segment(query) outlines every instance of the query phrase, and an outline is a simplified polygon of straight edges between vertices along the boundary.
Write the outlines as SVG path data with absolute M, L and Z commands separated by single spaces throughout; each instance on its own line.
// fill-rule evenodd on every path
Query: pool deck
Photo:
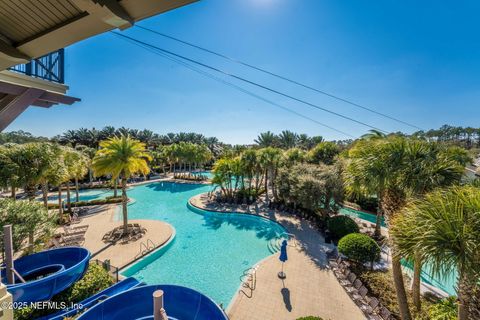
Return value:
M 276 221 L 286 228 L 288 232 L 294 234 L 297 240 L 295 247 L 288 247 L 288 260 L 285 264 L 285 271 L 287 278 L 283 281 L 278 278 L 277 273 L 282 269 L 277 253 L 260 262 L 256 273 L 257 281 L 256 287 L 251 298 L 239 291 L 230 304 L 227 312 L 231 320 L 293 320 L 303 316 L 311 315 L 333 320 L 347 320 L 366 319 L 363 314 L 340 285 L 332 271 L 327 268 L 327 260 L 325 251 L 333 247 L 329 244 L 325 244 L 323 236 L 308 222 L 276 210 L 272 210 L 260 205 L 244 206 L 230 205 L 221 205 L 209 201 L 207 194 L 200 194 L 190 199 L 190 204 L 199 208 L 211 211 L 226 212 L 237 212 L 258 215 Z
M 169 240 L 174 233 L 174 228 L 169 224 L 161 221 L 151 220 L 129 220 L 129 223 L 138 223 L 143 227 L 147 229 L 146 234 L 139 240 L 125 244 L 118 243 L 114 244 L 108 244 L 102 241 L 103 236 L 109 231 L 123 224 L 116 217 L 116 205 L 101 206 L 101 210 L 94 214 L 82 218 L 81 222 L 72 226 L 78 226 L 87 225 L 89 226 L 85 234 L 85 240 L 83 247 L 87 248 L 92 254 L 94 259 L 98 259 L 102 261 L 109 259 L 112 266 L 121 268 L 131 263 L 137 258 L 140 251 L 141 242 L 145 242 L 149 239 L 155 244 L 155 248 L 159 248 Z M 61 228 L 57 231 L 63 231 Z

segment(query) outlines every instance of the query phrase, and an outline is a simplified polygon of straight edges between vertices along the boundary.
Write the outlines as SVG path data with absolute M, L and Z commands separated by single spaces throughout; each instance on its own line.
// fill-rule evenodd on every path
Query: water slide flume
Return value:
M 133 288 L 139 287 L 145 285 L 144 283 L 140 282 L 133 277 L 129 277 L 119 282 L 108 288 L 93 295 L 78 303 L 77 304 L 78 308 L 69 308 L 47 316 L 36 319 L 37 320 L 63 320 L 67 317 L 72 317 L 76 315 L 86 309 L 90 308 L 100 302 L 114 295 Z
M 154 319 L 153 313 L 154 307 L 153 293 L 158 290 L 164 291 L 164 301 L 163 305 L 170 320 L 228 320 L 227 316 L 219 306 L 209 298 L 199 292 L 189 288 L 175 285 L 150 285 L 132 289 L 116 295 L 109 298 L 91 308 L 81 315 L 77 320 L 111 320 L 115 319 L 130 320 L 145 320 Z
M 7 286 L 7 290 L 12 294 L 14 302 L 30 303 L 50 300 L 55 294 L 59 293 L 69 287 L 83 276 L 87 269 L 90 258 L 90 252 L 86 249 L 79 247 L 63 247 L 29 255 L 16 260 L 12 263 L 16 274 L 14 284 L 7 284 L 6 269 L 2 268 L 1 279 Z M 21 278 L 26 281 L 24 283 Z

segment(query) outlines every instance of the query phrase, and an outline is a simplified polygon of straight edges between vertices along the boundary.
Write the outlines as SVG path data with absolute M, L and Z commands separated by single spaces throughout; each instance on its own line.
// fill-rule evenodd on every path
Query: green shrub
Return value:
M 367 262 L 372 262 L 378 260 L 380 253 L 380 249 L 377 243 L 373 239 L 366 235 L 358 233 L 351 233 L 341 238 L 338 244 L 338 248 L 339 252 L 345 255 L 349 259 L 359 263 L 363 264 Z
M 113 204 L 122 202 L 122 197 L 120 196 L 116 197 L 110 196 L 104 199 L 98 199 L 87 201 L 72 202 L 72 207 L 79 207 L 96 205 Z M 58 204 L 56 203 L 48 203 L 48 208 L 51 209 L 58 209 Z
M 69 288 L 53 297 L 52 301 L 60 303 L 62 302 L 73 303 L 77 303 L 94 294 L 111 286 L 114 282 L 113 278 L 99 265 L 91 263 L 86 273 L 82 279 L 78 281 Z M 14 318 L 18 320 L 24 320 L 35 319 L 33 318 L 44 316 L 57 311 L 58 310 L 38 309 L 33 309 L 29 307 L 14 310 Z
M 457 308 L 456 297 L 450 297 L 445 299 L 444 299 L 439 302 L 434 304 L 429 307 L 428 312 L 429 319 L 434 320 L 457 320 Z
M 305 317 L 297 318 L 297 320 L 324 320 L 320 317 L 312 316 L 309 316 Z
M 359 228 L 354 220 L 346 216 L 339 215 L 333 217 L 329 219 L 327 225 L 334 238 L 339 239 L 351 233 L 359 233 Z

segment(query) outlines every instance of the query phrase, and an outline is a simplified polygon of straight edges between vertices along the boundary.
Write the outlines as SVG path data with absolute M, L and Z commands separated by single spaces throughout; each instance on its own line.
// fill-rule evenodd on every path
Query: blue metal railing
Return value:
M 24 64 L 17 65 L 9 68 L 10 71 L 18 72 L 26 75 L 46 80 L 63 84 L 65 80 L 64 73 L 64 49 L 60 49 L 44 56 L 34 59 L 28 63 Z

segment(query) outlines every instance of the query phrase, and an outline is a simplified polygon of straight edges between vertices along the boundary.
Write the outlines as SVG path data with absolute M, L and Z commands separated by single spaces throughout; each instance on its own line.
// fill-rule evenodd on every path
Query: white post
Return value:
M 5 255 L 6 269 L 7 283 L 10 284 L 14 284 L 14 279 L 15 281 L 13 269 L 14 268 L 13 261 L 13 250 L 12 229 L 12 225 L 6 225 L 3 227 L 4 239 Z
M 164 308 L 163 297 L 164 293 L 163 290 L 156 290 L 153 294 L 153 309 L 154 320 L 168 320 L 168 318 L 166 312 Z

